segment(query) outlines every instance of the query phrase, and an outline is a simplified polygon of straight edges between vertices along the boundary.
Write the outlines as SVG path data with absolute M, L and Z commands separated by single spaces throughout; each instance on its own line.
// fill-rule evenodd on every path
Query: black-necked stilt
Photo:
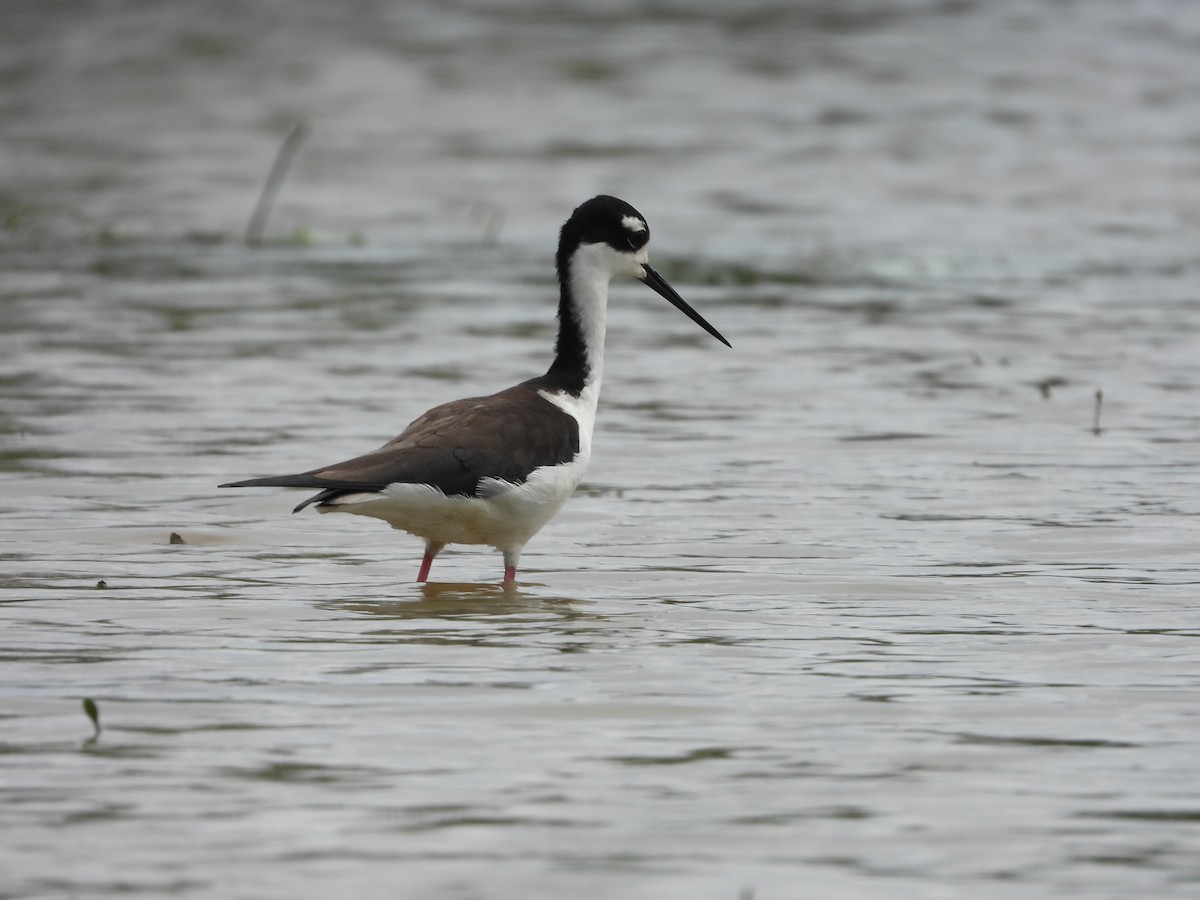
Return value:
M 426 582 L 434 556 L 450 543 L 487 544 L 503 552 L 506 583 L 514 581 L 522 547 L 554 516 L 579 483 L 588 461 L 602 372 L 608 285 L 613 276 L 628 275 L 641 280 L 727 346 L 728 341 L 678 295 L 648 263 L 649 228 L 643 216 L 628 203 L 602 194 L 580 205 L 562 227 L 556 259 L 560 293 L 556 355 L 547 373 L 492 395 L 449 402 L 429 410 L 383 447 L 350 460 L 299 474 L 238 481 L 220 487 L 276 486 L 321 489 L 293 511 L 315 504 L 320 512 L 344 512 L 375 517 L 425 540 L 425 551 L 417 581 Z

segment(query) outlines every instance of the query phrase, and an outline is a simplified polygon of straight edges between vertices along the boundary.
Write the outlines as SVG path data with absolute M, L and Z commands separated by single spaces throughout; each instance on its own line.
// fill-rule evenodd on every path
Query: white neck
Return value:
M 591 388 L 593 408 L 602 378 L 603 370 L 608 290 L 613 271 L 612 259 L 613 250 L 604 244 L 586 244 L 580 246 L 571 258 L 568 288 L 588 366 L 585 388 Z

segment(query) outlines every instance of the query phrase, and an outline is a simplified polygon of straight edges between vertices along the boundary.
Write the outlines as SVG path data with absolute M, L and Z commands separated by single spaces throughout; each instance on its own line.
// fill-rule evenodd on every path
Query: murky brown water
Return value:
M 0 893 L 7 897 L 733 898 L 1194 897 L 1200 889 L 1200 250 L 1200 7 L 1193 4 L 892 3 L 680 5 L 362 4 L 44 4 L 7 12 L 0 36 L 0 535 L 3 665 L 0 692 Z M 433 586 L 414 586 L 420 543 L 369 521 L 290 514 L 291 493 L 216 491 L 218 481 L 310 466 L 373 448 L 432 403 L 504 386 L 544 369 L 553 335 L 551 259 L 556 230 L 575 203 L 602 190 L 626 197 L 651 219 L 655 265 L 734 342 L 728 352 L 636 284 L 615 289 L 594 461 L 579 495 L 527 549 L 519 592 L 500 591 L 498 554 L 468 547 L 439 558 Z M 260 249 L 239 240 L 276 148 L 297 118 L 310 124 Z M 104 731 L 93 741 L 82 698 L 96 699 Z

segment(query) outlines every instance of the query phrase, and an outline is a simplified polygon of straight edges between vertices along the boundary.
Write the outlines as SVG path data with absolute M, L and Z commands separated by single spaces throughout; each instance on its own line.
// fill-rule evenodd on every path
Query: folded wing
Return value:
M 349 460 L 297 474 L 259 478 L 224 484 L 220 487 L 274 486 L 320 489 L 320 493 L 299 504 L 295 511 L 350 493 L 380 492 L 392 483 L 426 484 L 448 495 L 476 496 L 481 479 L 489 478 L 522 484 L 536 468 L 570 461 L 580 449 L 577 421 L 538 393 L 540 379 L 534 379 L 489 397 L 459 400 L 433 408 L 409 425 L 400 435 L 378 449 Z

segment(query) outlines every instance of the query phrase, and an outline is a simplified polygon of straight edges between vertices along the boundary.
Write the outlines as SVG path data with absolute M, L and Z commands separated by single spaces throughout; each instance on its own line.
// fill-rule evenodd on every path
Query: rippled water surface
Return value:
M 6 897 L 717 898 L 1197 897 L 1200 887 L 1200 6 L 1188 3 L 451 3 L 31 4 L 8 12 L 0 40 L 0 644 L 0 894 Z M 553 337 L 555 231 L 575 204 L 602 190 L 629 199 L 652 223 L 654 263 L 734 344 L 727 351 L 637 283 L 613 287 L 605 386 L 591 467 L 578 495 L 526 551 L 518 590 L 500 589 L 501 558 L 485 547 L 448 550 L 427 587 L 413 585 L 421 544 L 369 520 L 288 514 L 297 497 L 282 491 L 217 492 L 219 481 L 312 467 L 376 447 L 432 403 L 500 388 L 544 369 Z M 277 148 L 297 121 L 308 125 L 259 247 L 242 235 Z M 81 705 L 98 704 L 98 736 Z

